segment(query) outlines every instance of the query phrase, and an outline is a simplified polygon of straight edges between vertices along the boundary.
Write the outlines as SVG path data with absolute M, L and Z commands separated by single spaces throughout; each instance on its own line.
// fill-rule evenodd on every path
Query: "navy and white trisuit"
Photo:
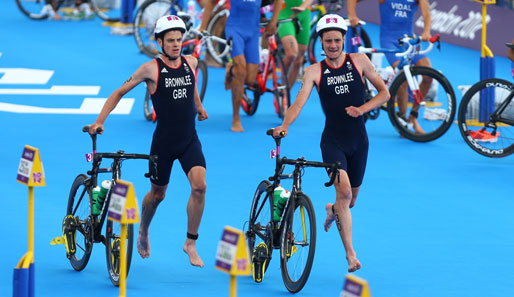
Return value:
M 322 134 L 320 146 L 321 148 L 323 161 L 330 163 L 341 162 L 340 168 L 346 171 L 349 177 L 351 187 L 357 187 L 361 185 L 365 171 L 367 161 L 368 149 L 368 139 L 363 116 L 355 118 L 348 115 L 345 108 L 351 106 L 358 107 L 364 104 L 364 98 L 365 90 L 362 78 L 351 58 L 351 54 L 346 54 L 345 60 L 339 68 L 333 68 L 328 65 L 325 60 L 320 62 L 321 68 L 321 72 L 318 90 L 321 104 L 326 117 L 324 130 Z
M 157 185 L 168 185 L 169 179 L 173 163 L 177 158 L 180 162 L 183 170 L 187 175 L 191 168 L 195 166 L 199 166 L 206 167 L 205 159 L 203 154 L 201 145 L 195 127 L 196 106 L 194 101 L 195 81 L 194 71 L 187 62 L 185 58 L 181 56 L 181 64 L 176 68 L 171 67 L 159 58 L 156 59 L 158 70 L 157 88 L 151 97 L 157 120 L 156 128 L 154 132 L 150 154 L 154 154 L 158 155 L 158 180 L 151 179 L 151 182 Z

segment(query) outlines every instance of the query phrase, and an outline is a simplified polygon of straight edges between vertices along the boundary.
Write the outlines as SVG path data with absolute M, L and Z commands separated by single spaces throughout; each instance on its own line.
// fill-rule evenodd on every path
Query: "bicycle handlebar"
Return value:
M 231 38 L 227 40 L 221 38 L 211 34 L 207 31 L 202 31 L 202 32 L 194 28 L 192 28 L 188 31 L 190 32 L 197 36 L 200 36 L 201 38 L 202 43 L 209 39 L 211 39 L 219 43 L 221 43 L 227 45 L 224 50 L 219 56 L 223 57 L 227 55 L 231 49 L 232 45 L 232 41 Z
M 339 170 L 340 162 L 332 163 L 327 163 L 311 161 L 308 161 L 301 157 L 297 159 L 287 159 L 285 156 L 281 159 L 277 159 L 275 175 L 269 178 L 270 181 L 277 179 L 281 171 L 282 165 L 291 165 L 301 167 L 323 167 L 327 169 L 330 176 L 330 180 L 323 184 L 327 187 L 331 186 L 334 183 L 336 176 L 339 177 Z M 266 134 L 272 136 L 276 143 L 279 148 L 281 139 L 285 136 L 285 132 L 281 130 L 280 137 L 277 138 L 273 136 L 274 129 L 273 128 L 266 130 Z
M 370 48 L 366 48 L 359 45 L 358 52 L 363 53 L 378 53 L 376 52 L 385 53 L 394 53 L 398 57 L 403 57 L 408 55 L 414 50 L 414 46 L 420 44 L 421 40 L 418 36 L 406 36 L 399 39 L 400 44 L 407 44 L 408 48 L 404 51 L 400 53 L 398 49 Z M 427 48 L 423 50 L 417 50 L 417 54 L 425 54 L 429 52 L 433 49 L 433 45 L 437 42 L 439 42 L 439 34 L 437 34 L 428 40 L 429 44 Z

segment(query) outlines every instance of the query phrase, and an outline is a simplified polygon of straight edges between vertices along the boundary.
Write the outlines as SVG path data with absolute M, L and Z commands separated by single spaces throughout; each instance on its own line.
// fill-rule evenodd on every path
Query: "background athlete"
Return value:
M 304 62 L 304 56 L 309 42 L 310 34 L 310 26 L 311 14 L 309 8 L 313 1 L 314 0 L 285 0 L 285 8 L 280 11 L 279 20 L 287 19 L 297 17 L 302 27 L 297 33 L 295 28 L 296 24 L 293 21 L 280 24 L 278 30 L 279 37 L 284 48 L 284 63 L 287 70 L 288 68 L 288 81 L 290 88 L 293 86 L 297 79 L 300 68 Z
M 313 88 L 316 87 L 326 119 L 320 145 L 323 161 L 332 163 L 341 162 L 340 177 L 334 184 L 336 192 L 336 200 L 334 204 L 328 202 L 325 207 L 327 215 L 324 225 L 325 231 L 328 231 L 335 219 L 345 250 L 349 273 L 357 270 L 362 267 L 353 248 L 352 237 L 352 221 L 350 208 L 354 206 L 361 186 L 366 166 L 368 150 L 368 139 L 362 114 L 380 106 L 389 99 L 389 93 L 383 81 L 366 55 L 360 53 L 350 54 L 342 53 L 347 26 L 344 19 L 338 15 L 328 13 L 318 21 L 316 29 L 326 55 L 326 59 L 307 68 L 304 75 L 302 86 L 293 104 L 288 110 L 281 126 L 274 129 L 274 136 L 278 137 L 283 130 L 287 136 L 289 127 L 295 120 L 308 99 Z M 364 103 L 365 86 L 362 75 L 365 75 L 378 91 L 377 95 L 368 102 Z
M 406 34 L 412 37 L 413 33 L 414 17 L 419 6 L 423 19 L 424 27 L 420 37 L 424 41 L 430 40 L 431 36 L 430 32 L 431 26 L 431 18 L 428 1 L 426 0 L 378 0 L 380 12 L 380 39 L 381 47 L 386 48 L 400 48 L 399 39 Z M 419 105 L 414 105 L 409 115 L 405 115 L 407 108 L 408 99 L 407 90 L 407 82 L 400 87 L 398 100 L 399 104 L 399 109 L 403 114 L 404 119 L 413 124 L 414 131 L 417 133 L 425 133 L 417 121 Z M 356 11 L 356 4 L 357 0 L 348 0 L 348 17 L 352 27 L 357 26 L 360 20 L 357 16 Z M 413 63 L 417 66 L 422 66 L 431 67 L 431 63 L 429 59 L 426 55 L 416 55 L 413 59 Z M 432 79 L 428 77 L 424 76 L 420 86 L 421 93 L 425 96 L 428 92 L 432 83 Z M 400 59 L 393 54 L 385 54 L 390 65 L 395 69 L 399 63 Z
M 155 37 L 162 49 L 162 55 L 158 58 L 141 65 L 137 71 L 118 89 L 111 94 L 104 105 L 96 121 L 90 128 L 90 133 L 95 134 L 98 127 L 103 128 L 104 121 L 122 97 L 140 83 L 144 81 L 151 94 L 157 120 L 157 124 L 153 135 L 151 154 L 158 155 L 158 179 L 151 178 L 151 191 L 144 196 L 137 245 L 138 251 L 143 258 L 150 257 L 149 226 L 158 206 L 164 199 L 172 167 L 174 160 L 178 159 L 191 184 L 191 193 L 187 207 L 188 222 L 187 237 L 183 249 L 187 254 L 192 265 L 203 267 L 204 263 L 198 255 L 195 244 L 198 237 L 198 231 L 205 204 L 206 180 L 206 166 L 202 148 L 195 129 L 195 115 L 198 114 L 198 120 L 206 120 L 208 116 L 201 103 L 196 86 L 194 73 L 197 66 L 197 61 L 195 57 L 181 55 L 182 45 L 182 37 L 186 30 L 184 22 L 176 16 L 170 15 L 158 18 L 155 28 Z

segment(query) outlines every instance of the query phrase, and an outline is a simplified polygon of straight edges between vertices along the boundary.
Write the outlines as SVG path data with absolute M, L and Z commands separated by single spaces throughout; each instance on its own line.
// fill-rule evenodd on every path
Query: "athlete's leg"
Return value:
M 244 130 L 241 124 L 239 112 L 241 101 L 243 97 L 245 79 L 247 75 L 246 64 L 246 60 L 243 54 L 231 58 L 233 59 L 233 64 L 232 69 L 233 79 L 231 84 L 232 94 L 233 117 L 231 130 L 235 132 L 243 132 Z
M 205 203 L 206 181 L 206 169 L 201 166 L 196 166 L 191 169 L 187 175 L 191 186 L 191 194 L 187 205 L 188 225 L 188 234 L 197 235 L 203 212 Z M 190 262 L 193 266 L 203 267 L 204 263 L 196 251 L 196 239 L 187 238 L 183 248 L 184 252 L 189 256 Z
M 360 187 L 352 189 L 350 183 L 347 173 L 343 170 L 339 170 L 340 174 L 339 180 L 334 183 L 336 191 L 336 200 L 335 204 L 327 203 L 326 208 L 327 216 L 324 225 L 325 231 L 328 231 L 335 219 L 337 227 L 345 249 L 348 263 L 348 271 L 351 272 L 355 271 L 361 268 L 361 265 L 353 248 L 352 237 L 352 218 L 350 210 L 350 205 L 355 202 L 353 197 L 353 193 L 358 193 Z
M 291 79 L 290 75 L 292 70 L 290 70 L 293 63 L 296 59 L 299 53 L 298 44 L 295 37 L 292 35 L 286 35 L 281 38 L 281 42 L 283 46 L 284 50 L 284 56 L 283 60 L 285 68 L 288 70 L 288 79 Z
M 291 67 L 289 70 L 288 78 L 288 82 L 291 89 L 292 88 L 298 78 L 299 71 L 301 67 L 304 63 L 304 58 L 307 47 L 306 45 L 298 44 L 298 54 Z
M 145 196 L 142 205 L 141 218 L 141 222 L 139 228 L 139 232 L 137 240 L 137 247 L 138 251 L 142 258 L 148 258 L 150 255 L 149 230 L 149 226 L 152 220 L 158 206 L 164 199 L 167 187 L 167 185 L 161 186 L 151 183 L 151 190 Z
M 424 75 L 422 81 L 420 85 L 420 90 L 424 97 L 427 94 L 431 86 L 432 82 L 432 78 Z M 416 62 L 416 66 L 423 66 L 432 68 L 431 67 L 431 63 L 429 58 L 428 57 L 424 57 Z

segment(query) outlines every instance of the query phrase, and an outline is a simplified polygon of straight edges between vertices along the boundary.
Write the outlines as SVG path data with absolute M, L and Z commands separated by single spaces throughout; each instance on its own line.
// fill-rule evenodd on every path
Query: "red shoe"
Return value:
M 498 138 L 500 134 L 501 133 L 497 132 L 493 135 L 489 132 L 482 129 L 475 131 L 469 131 L 469 134 L 472 138 L 473 139 L 479 142 L 486 142 L 493 143 L 497 142 Z

